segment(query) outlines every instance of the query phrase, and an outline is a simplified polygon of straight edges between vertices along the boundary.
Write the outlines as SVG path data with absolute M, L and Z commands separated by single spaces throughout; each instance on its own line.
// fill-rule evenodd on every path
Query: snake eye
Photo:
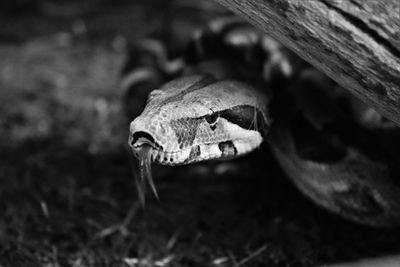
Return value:
M 205 119 L 210 126 L 212 130 L 215 130 L 216 129 L 216 125 L 218 121 L 219 117 L 219 114 L 216 112 L 213 113 L 209 115 L 205 116 Z

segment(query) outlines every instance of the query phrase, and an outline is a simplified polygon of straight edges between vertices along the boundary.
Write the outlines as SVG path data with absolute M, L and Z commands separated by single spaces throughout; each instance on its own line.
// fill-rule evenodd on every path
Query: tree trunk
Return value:
M 301 57 L 325 73 L 341 85 L 351 91 L 365 102 L 390 119 L 400 125 L 400 5 L 398 0 L 254 0 L 215 0 L 246 19 L 269 35 L 278 40 Z

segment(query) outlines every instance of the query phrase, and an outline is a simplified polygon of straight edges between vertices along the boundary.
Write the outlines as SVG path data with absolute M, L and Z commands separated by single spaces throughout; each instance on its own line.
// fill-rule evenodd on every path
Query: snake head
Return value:
M 265 96 L 248 85 L 234 80 L 227 80 L 219 81 L 208 75 L 196 75 L 176 79 L 166 84 L 161 88 L 152 92 L 144 111 L 130 124 L 130 132 L 129 143 L 134 154 L 139 158 L 143 147 L 151 148 L 151 160 L 164 165 L 179 165 L 219 158 L 229 158 L 242 155 L 255 149 L 262 143 L 264 136 L 269 127 L 270 121 L 267 109 L 268 100 Z

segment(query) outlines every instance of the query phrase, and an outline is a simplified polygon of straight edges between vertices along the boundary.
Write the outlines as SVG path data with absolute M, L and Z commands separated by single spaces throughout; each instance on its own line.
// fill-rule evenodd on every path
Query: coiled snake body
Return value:
M 283 170 L 302 192 L 318 204 L 353 221 L 374 226 L 392 226 L 400 224 L 400 192 L 397 182 L 399 174 L 394 168 L 400 157 L 387 145 L 389 136 L 393 141 L 398 137 L 397 128 L 374 111 L 351 97 L 323 75 L 299 60 L 272 40 L 260 33 L 250 26 L 236 19 L 224 18 L 213 22 L 206 28 L 196 33 L 187 47 L 183 68 L 176 68 L 178 77 L 150 93 L 144 110 L 130 125 L 129 144 L 140 162 L 142 182 L 147 178 L 155 191 L 151 176 L 150 165 L 152 161 L 167 165 L 178 165 L 213 159 L 238 157 L 258 148 L 263 141 L 267 140 Z

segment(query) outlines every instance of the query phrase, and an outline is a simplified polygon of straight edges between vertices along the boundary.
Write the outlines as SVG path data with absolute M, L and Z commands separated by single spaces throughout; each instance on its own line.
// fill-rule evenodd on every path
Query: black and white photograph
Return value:
M 325 267 L 400 267 L 400 1 L 390 0 L 0 0 L 0 267 Z

